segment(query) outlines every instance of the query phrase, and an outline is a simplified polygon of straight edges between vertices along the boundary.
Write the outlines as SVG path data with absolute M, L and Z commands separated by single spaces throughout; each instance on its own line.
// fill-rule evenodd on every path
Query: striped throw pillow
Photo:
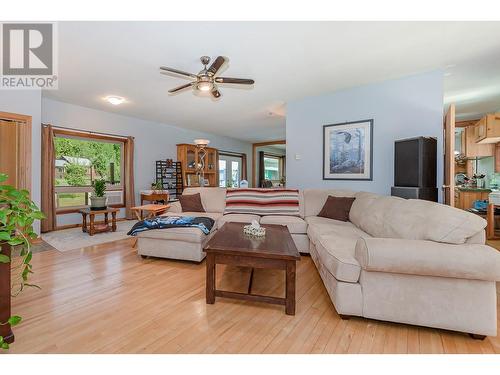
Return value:
M 263 216 L 268 215 L 278 215 L 299 216 L 299 191 L 296 189 L 283 189 L 243 188 L 241 189 L 227 189 L 226 200 L 226 206 L 224 214 L 254 214 Z

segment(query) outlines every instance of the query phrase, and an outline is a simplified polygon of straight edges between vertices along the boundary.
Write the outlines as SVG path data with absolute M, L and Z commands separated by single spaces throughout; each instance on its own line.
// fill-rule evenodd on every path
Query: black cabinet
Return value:
M 417 137 L 408 139 L 399 140 L 395 142 L 394 169 L 394 186 L 391 190 L 391 195 L 406 198 L 416 198 L 437 201 L 437 142 L 436 138 L 430 137 Z

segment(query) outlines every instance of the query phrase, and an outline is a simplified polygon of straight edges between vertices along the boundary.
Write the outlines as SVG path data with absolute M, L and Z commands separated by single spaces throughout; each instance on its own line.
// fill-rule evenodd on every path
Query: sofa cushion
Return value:
M 183 194 L 184 195 L 200 193 L 202 204 L 206 212 L 218 212 L 222 213 L 224 212 L 226 196 L 226 189 L 218 187 L 189 187 L 184 189 Z
M 221 216 L 218 220 L 218 226 L 221 227 L 224 223 L 229 222 L 250 223 L 254 220 L 258 222 L 260 222 L 261 217 L 257 215 L 247 214 L 228 214 Z
M 490 246 L 478 244 L 464 244 L 460 245 L 441 243 L 430 241 L 383 238 L 365 238 L 359 240 L 355 247 L 355 257 L 363 269 L 369 271 L 427 276 L 434 276 L 465 279 L 472 279 L 494 281 L 500 281 L 500 253 Z
M 350 221 L 364 231 L 375 237 L 388 238 L 396 238 L 433 241 L 456 244 L 461 244 L 484 229 L 486 225 L 486 221 L 477 215 L 456 208 L 433 202 L 414 199 L 407 200 L 402 198 L 378 195 L 370 193 L 356 193 L 356 199 L 353 204 L 350 213 Z
M 201 199 L 200 193 L 195 193 L 197 194 L 184 194 L 180 196 L 179 197 L 179 201 L 183 212 L 206 212 L 202 204 Z
M 291 234 L 305 234 L 307 230 L 307 224 L 305 220 L 299 217 L 293 216 L 270 215 L 261 217 L 260 222 L 262 224 L 270 224 L 287 225 L 288 229 Z
M 335 234 L 347 237 L 359 238 L 360 237 L 371 237 L 369 235 L 358 228 L 350 222 L 346 222 L 325 218 L 315 216 L 311 216 L 306 218 L 305 220 L 308 224 L 307 233 L 311 241 L 316 244 L 320 235 L 327 234 Z
M 349 214 L 350 210 L 355 198 L 351 197 L 342 197 L 328 196 L 327 200 L 321 210 L 317 216 L 322 217 L 343 221 L 349 221 Z
M 337 280 L 348 282 L 357 282 L 359 279 L 361 268 L 354 256 L 356 243 L 359 237 L 352 236 L 346 237 L 336 234 L 323 234 L 318 237 L 318 240 L 315 246 L 322 264 Z
M 328 196 L 343 197 L 354 197 L 355 192 L 346 190 L 322 189 L 305 189 L 302 191 L 304 203 L 304 217 L 313 216 L 317 216 L 321 210 L 327 200 Z
M 270 215 L 300 216 L 299 203 L 299 191 L 296 189 L 248 189 L 227 189 L 225 214 L 241 214 Z

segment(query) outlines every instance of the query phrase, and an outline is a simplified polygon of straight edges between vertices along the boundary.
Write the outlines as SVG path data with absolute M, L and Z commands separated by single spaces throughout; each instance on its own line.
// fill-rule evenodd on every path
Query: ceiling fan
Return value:
M 202 56 L 200 59 L 204 67 L 198 74 L 193 74 L 176 69 L 162 66 L 160 68 L 161 71 L 173 73 L 193 79 L 194 81 L 184 85 L 175 88 L 168 91 L 170 93 L 175 93 L 184 89 L 189 88 L 204 92 L 210 92 L 214 98 L 219 98 L 221 94 L 218 89 L 217 84 L 224 84 L 228 83 L 233 84 L 239 84 L 250 85 L 254 84 L 254 80 L 250 79 L 233 78 L 216 76 L 220 69 L 226 61 L 226 58 L 222 56 L 218 56 L 208 69 L 207 66 L 211 60 L 209 56 Z

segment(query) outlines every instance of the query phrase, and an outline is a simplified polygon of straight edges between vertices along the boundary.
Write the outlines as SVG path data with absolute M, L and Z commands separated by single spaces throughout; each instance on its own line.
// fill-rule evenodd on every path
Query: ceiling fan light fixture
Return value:
M 213 83 L 208 81 L 202 81 L 197 84 L 197 89 L 204 92 L 208 92 L 212 90 L 213 86 Z

